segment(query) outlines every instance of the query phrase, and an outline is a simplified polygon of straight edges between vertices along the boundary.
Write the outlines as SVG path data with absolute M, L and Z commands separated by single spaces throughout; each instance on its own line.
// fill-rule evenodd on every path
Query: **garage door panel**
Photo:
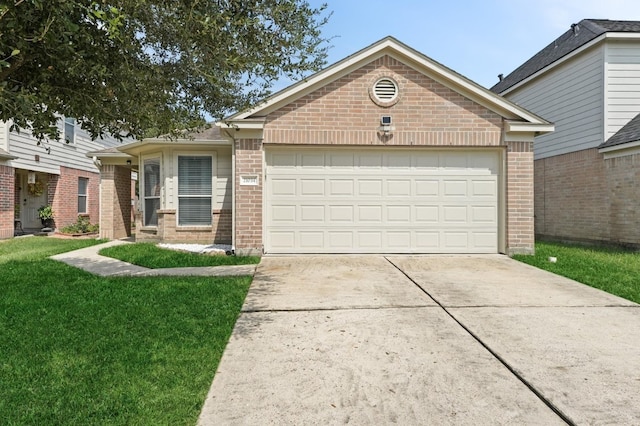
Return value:
M 381 170 L 383 166 L 383 155 L 380 153 L 370 152 L 372 153 L 362 153 L 358 155 L 357 160 L 357 164 L 359 169 L 366 169 Z
M 318 231 L 299 231 L 299 246 L 304 249 L 322 250 L 325 245 L 324 242 L 324 232 Z
M 396 179 L 387 179 L 387 196 L 391 197 L 406 196 L 411 195 L 411 179 L 404 179 L 400 180 Z
M 415 218 L 416 222 L 419 222 L 421 226 L 423 226 L 428 223 L 435 224 L 439 223 L 439 214 L 440 208 L 436 205 L 419 205 L 414 207 L 415 211 Z
M 357 205 L 358 217 L 358 221 L 361 222 L 371 223 L 373 222 L 378 223 L 382 223 L 382 212 L 383 208 L 379 205 Z
M 466 198 L 468 194 L 467 190 L 468 186 L 468 182 L 465 180 L 457 180 L 445 179 L 443 182 L 443 197 L 464 197 Z
M 302 197 L 309 196 L 325 196 L 325 179 L 301 179 L 300 182 L 300 191 L 299 195 Z
M 318 224 L 321 224 L 325 222 L 325 205 L 302 205 L 299 207 L 300 211 L 300 222 L 305 223 L 314 222 Z
M 337 169 L 353 169 L 355 164 L 354 163 L 354 154 L 350 153 L 338 152 L 340 153 L 336 153 L 328 154 L 329 160 L 329 167 Z
M 415 195 L 422 197 L 435 197 L 439 196 L 440 192 L 440 181 L 437 179 L 431 179 L 427 180 L 419 179 L 415 179 Z
M 357 248 L 373 249 L 377 249 L 382 246 L 382 231 L 356 231 L 357 235 Z
M 353 179 L 329 179 L 329 196 L 354 196 L 354 186 L 355 184 Z
M 296 189 L 297 181 L 294 179 L 279 178 L 281 179 L 274 179 L 270 182 L 271 184 L 271 191 L 272 195 L 277 196 L 296 196 Z
M 355 221 L 354 212 L 354 206 L 350 205 L 334 205 L 328 206 L 329 212 L 329 221 L 333 223 L 338 222 L 347 222 L 352 223 Z
M 297 220 L 296 219 L 296 211 L 297 207 L 294 205 L 274 205 L 270 207 L 271 211 L 271 216 L 274 222 L 281 224 L 295 224 Z
M 325 155 L 322 153 L 316 153 L 306 152 L 299 155 L 299 159 L 294 166 L 299 164 L 302 168 L 313 169 L 323 169 L 325 166 Z
M 282 156 L 267 151 L 265 249 L 269 253 L 497 253 L 498 205 L 498 175 L 499 157 L 498 153 L 388 150 L 363 153 L 355 150 L 334 150 L 328 149 L 307 152 L 303 149 Z
M 480 223 L 492 224 L 496 223 L 497 219 L 497 211 L 496 207 L 492 205 L 486 206 L 479 206 L 471 206 L 471 217 L 470 222 L 474 224 L 482 224 Z
M 365 196 L 382 197 L 383 193 L 382 189 L 383 187 L 383 183 L 382 179 L 358 179 L 358 196 Z

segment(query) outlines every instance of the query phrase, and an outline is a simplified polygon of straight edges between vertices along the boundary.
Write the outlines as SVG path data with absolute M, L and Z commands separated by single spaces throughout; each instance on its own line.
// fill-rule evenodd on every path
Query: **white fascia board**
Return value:
M 505 129 L 507 132 L 522 133 L 535 133 L 539 135 L 541 134 L 553 132 L 555 128 L 554 124 L 548 123 L 544 123 L 538 124 L 522 122 L 516 122 L 507 120 L 505 123 Z
M 516 90 L 522 86 L 539 77 L 543 74 L 559 66 L 585 51 L 602 42 L 606 39 L 616 40 L 636 40 L 640 39 L 640 33 L 625 33 L 609 32 L 601 35 L 571 52 L 542 69 L 505 90 L 500 94 L 504 96 Z
M 264 128 L 265 121 L 265 117 L 247 119 L 235 118 L 235 117 L 230 119 L 215 123 L 219 127 L 222 129 L 249 129 L 260 130 Z

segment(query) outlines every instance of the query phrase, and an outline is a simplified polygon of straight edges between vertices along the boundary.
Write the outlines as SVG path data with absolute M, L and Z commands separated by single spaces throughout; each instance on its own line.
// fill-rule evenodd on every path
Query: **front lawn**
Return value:
M 152 269 L 182 267 L 198 267 L 232 265 L 256 264 L 260 262 L 260 257 L 244 256 L 209 255 L 194 253 L 182 252 L 174 250 L 161 248 L 152 243 L 136 243 L 134 244 L 126 244 L 110 247 L 100 250 L 99 254 L 121 260 L 136 265 Z
M 0 416 L 3 424 L 123 425 L 127 424 L 195 424 L 217 366 L 251 282 L 251 277 L 130 277 L 102 278 L 47 258 L 51 255 L 95 244 L 96 240 L 64 240 L 31 236 L 0 243 L 0 404 Z
M 594 247 L 590 247 L 544 242 L 537 242 L 535 246 L 536 252 L 535 256 L 519 255 L 513 257 L 518 260 L 537 267 L 575 280 L 593 287 L 597 288 L 640 304 L 640 253 L 621 249 Z M 557 258 L 556 263 L 549 262 L 549 257 Z

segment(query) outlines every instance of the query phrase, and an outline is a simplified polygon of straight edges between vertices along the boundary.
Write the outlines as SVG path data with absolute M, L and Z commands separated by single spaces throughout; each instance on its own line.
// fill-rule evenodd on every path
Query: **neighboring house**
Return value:
M 640 49 L 640 22 L 585 19 L 578 23 L 494 86 L 491 90 L 553 122 L 556 127 L 555 133 L 538 136 L 534 143 L 535 161 L 535 221 L 536 235 L 557 239 L 613 243 L 640 246 L 640 192 L 637 185 L 640 180 Z
M 129 214 L 118 188 L 125 186 L 127 159 L 140 169 L 140 198 L 136 239 L 232 243 L 237 253 L 529 253 L 533 251 L 533 137 L 554 130 L 550 123 L 478 85 L 389 36 L 269 98 L 259 106 L 227 118 L 219 127 L 180 141 L 146 140 L 96 154 L 102 162 L 102 236 L 112 238 L 129 235 L 130 230 L 119 218 Z M 118 219 L 107 227 L 107 217 Z
M 55 227 L 58 229 L 76 222 L 79 215 L 87 217 L 91 223 L 97 223 L 99 219 L 99 191 L 100 173 L 92 159 L 84 155 L 89 151 L 122 144 L 113 138 L 95 141 L 79 126 L 72 117 L 60 120 L 59 128 L 61 135 L 60 140 L 50 140 L 38 145 L 36 139 L 28 131 L 15 132 L 10 130 L 11 123 L 0 122 L 0 238 L 10 238 L 21 228 L 25 230 L 39 230 L 42 226 L 37 209 L 45 205 L 51 205 L 54 212 Z

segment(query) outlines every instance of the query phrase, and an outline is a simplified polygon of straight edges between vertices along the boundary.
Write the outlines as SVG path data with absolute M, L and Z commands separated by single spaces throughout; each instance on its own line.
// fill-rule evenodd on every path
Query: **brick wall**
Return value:
M 12 238 L 14 234 L 14 217 L 15 195 L 15 169 L 12 167 L 4 165 L 0 165 L 0 239 Z
M 264 135 L 264 143 L 313 144 L 399 145 L 436 145 L 457 146 L 468 145 L 495 146 L 501 143 L 502 120 L 500 116 L 407 66 L 388 56 L 385 56 L 276 111 L 268 117 Z M 382 77 L 390 77 L 398 83 L 400 99 L 395 105 L 388 107 L 381 106 L 373 102 L 368 90 Z M 391 115 L 395 129 L 387 140 L 377 132 L 381 115 Z
M 532 254 L 534 250 L 534 204 L 533 181 L 534 177 L 532 143 L 528 142 L 507 142 L 506 181 L 506 201 L 507 221 L 506 225 L 507 239 L 507 254 L 511 255 L 519 253 Z
M 176 211 L 171 209 L 158 210 L 158 226 L 154 229 L 143 229 L 140 224 L 136 224 L 141 227 L 136 230 L 136 240 L 145 241 L 160 241 L 170 243 L 221 244 L 231 244 L 232 240 L 232 213 L 230 209 L 214 210 L 212 213 L 212 226 L 208 227 L 191 227 L 185 226 L 177 227 L 177 218 Z
M 236 222 L 236 236 L 235 245 L 238 249 L 255 250 L 262 251 L 262 190 L 263 184 L 262 165 L 263 157 L 262 140 L 250 139 L 236 141 L 236 212 L 235 216 Z M 240 179 L 241 175 L 257 175 L 259 184 L 255 186 L 240 185 Z
M 91 223 L 99 223 L 99 188 L 100 176 L 99 174 L 61 166 L 60 169 L 60 175 L 49 175 L 48 184 L 48 203 L 51 204 L 54 212 L 55 226 L 59 229 L 76 222 L 79 214 L 78 209 L 78 186 L 79 178 L 84 178 L 88 179 L 87 197 L 87 213 L 82 215 L 87 217 Z
M 101 171 L 101 179 L 102 191 L 101 195 L 102 213 L 100 220 L 100 234 L 102 238 L 115 239 L 124 238 L 131 235 L 131 172 L 129 168 L 120 166 L 110 165 L 103 165 Z
M 538 236 L 580 241 L 607 241 L 610 235 L 609 192 L 604 159 L 595 148 L 543 159 L 535 161 L 535 231 Z
M 609 195 L 610 204 L 609 208 L 610 238 L 611 242 L 623 244 L 640 245 L 640 191 L 638 185 L 640 181 L 640 154 L 621 157 L 604 160 L 604 166 L 607 177 L 607 191 Z
M 357 70 L 279 109 L 266 118 L 263 144 L 426 146 L 499 146 L 502 142 L 503 119 L 497 114 L 388 56 L 384 56 Z M 533 252 L 533 173 L 531 143 L 510 143 L 507 155 L 507 249 L 508 253 Z M 262 144 L 260 140 L 238 140 L 236 146 L 236 248 L 262 247 Z M 371 99 L 370 89 L 381 77 L 390 77 L 398 84 L 400 97 L 394 105 L 381 105 Z M 394 129 L 387 138 L 378 131 L 381 115 L 391 115 Z M 257 174 L 260 178 L 260 186 L 239 186 L 239 177 L 243 174 Z

